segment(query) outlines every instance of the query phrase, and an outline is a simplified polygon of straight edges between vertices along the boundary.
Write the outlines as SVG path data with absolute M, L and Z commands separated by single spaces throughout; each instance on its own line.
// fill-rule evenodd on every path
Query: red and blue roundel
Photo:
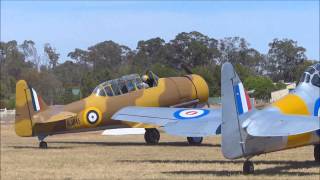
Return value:
M 174 117 L 178 119 L 188 119 L 199 118 L 204 116 L 208 114 L 209 112 L 209 110 L 203 109 L 182 109 L 184 110 L 179 110 L 174 113 Z

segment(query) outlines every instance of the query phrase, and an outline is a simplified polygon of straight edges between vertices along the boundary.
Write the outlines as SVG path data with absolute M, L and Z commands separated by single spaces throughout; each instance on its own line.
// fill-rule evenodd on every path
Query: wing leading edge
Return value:
M 253 136 L 267 137 L 278 136 L 287 136 L 301 134 L 315 131 L 320 129 L 320 117 L 313 116 L 293 115 L 285 115 L 275 111 L 262 110 L 260 111 L 255 111 L 241 126 L 246 129 L 249 134 Z
M 221 123 L 221 109 L 198 109 L 176 108 L 150 107 L 125 107 L 120 110 L 112 116 L 112 120 L 117 120 L 135 122 L 154 125 L 162 127 L 166 133 L 173 135 L 179 136 L 190 137 L 203 137 L 218 134 Z

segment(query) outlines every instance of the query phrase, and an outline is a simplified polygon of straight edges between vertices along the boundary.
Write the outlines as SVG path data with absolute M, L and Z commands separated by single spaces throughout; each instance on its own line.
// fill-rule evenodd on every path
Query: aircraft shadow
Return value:
M 39 147 L 35 146 L 8 146 L 9 148 L 20 149 L 41 149 Z M 74 147 L 61 147 L 63 146 L 59 147 L 50 147 L 50 146 L 46 149 L 71 149 Z
M 61 144 L 72 144 L 85 145 L 89 145 L 108 146 L 194 146 L 213 147 L 221 147 L 221 145 L 219 144 L 208 144 L 194 145 L 190 145 L 186 142 L 160 142 L 159 144 L 155 145 L 149 145 L 144 142 L 99 142 L 81 141 L 51 141 L 47 143 L 50 144 L 50 143 Z
M 312 161 L 285 161 L 287 160 L 282 161 L 278 161 L 256 160 L 258 161 L 253 161 L 255 165 L 263 164 L 275 165 L 277 166 L 269 168 L 263 169 L 258 169 L 257 165 L 254 175 L 258 175 L 277 176 L 281 175 L 294 176 L 301 176 L 320 175 L 320 173 L 304 172 L 299 170 L 303 169 L 307 169 L 316 167 L 320 168 L 320 164 L 316 162 Z M 199 164 L 204 163 L 213 164 L 211 163 L 218 164 L 238 164 L 240 170 L 242 167 L 243 161 L 239 161 L 217 160 L 198 160 L 200 161 L 194 160 L 122 160 L 117 162 L 134 163 L 172 163 L 176 164 L 183 163 Z M 195 175 L 199 174 L 208 175 L 220 176 L 241 175 L 243 171 L 230 171 L 226 170 L 222 171 L 217 171 L 213 169 L 210 171 L 177 171 L 161 172 L 167 174 L 172 174 Z M 290 172 L 287 171 L 290 170 Z

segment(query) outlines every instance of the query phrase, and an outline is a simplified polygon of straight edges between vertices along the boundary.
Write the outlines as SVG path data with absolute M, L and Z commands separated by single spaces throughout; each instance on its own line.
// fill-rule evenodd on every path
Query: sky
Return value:
M 17 40 L 20 44 L 25 40 L 33 40 L 36 44 L 39 52 L 45 43 L 50 43 L 61 55 L 60 61 L 68 60 L 67 54 L 77 48 L 85 49 L 99 42 L 110 40 L 129 47 L 135 49 L 139 40 L 146 40 L 157 37 L 163 38 L 167 42 L 175 38 L 178 33 L 185 32 L 198 31 L 212 38 L 219 39 L 237 36 L 245 38 L 252 47 L 263 53 L 268 53 L 268 44 L 275 38 L 288 38 L 297 41 L 299 45 L 307 49 L 306 54 L 309 59 L 320 60 L 319 33 L 319 1 L 246 1 L 191 1 L 185 2 L 177 1 L 77 1 L 46 1 L 1 1 L 1 28 L 0 41 Z

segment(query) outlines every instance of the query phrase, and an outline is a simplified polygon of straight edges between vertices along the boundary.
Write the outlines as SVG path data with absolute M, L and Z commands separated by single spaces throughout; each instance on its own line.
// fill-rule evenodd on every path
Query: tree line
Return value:
M 68 53 L 68 59 L 61 59 L 60 55 L 52 45 L 44 44 L 42 55 L 35 47 L 35 42 L 28 40 L 19 45 L 15 40 L 7 42 L 0 42 L 0 63 L 1 67 L 0 92 L 0 107 L 14 108 L 15 104 L 15 85 L 18 79 L 24 79 L 50 104 L 67 104 L 80 98 L 72 93 L 73 89 L 78 88 L 82 97 L 88 96 L 97 85 L 107 80 L 119 77 L 126 74 L 135 73 L 143 74 L 147 70 L 151 70 L 161 77 L 178 76 L 186 74 L 186 67 L 192 72 L 203 76 L 209 85 L 210 96 L 220 96 L 220 70 L 223 63 L 229 61 L 234 65 L 241 78 L 244 82 L 245 86 L 255 90 L 253 96 L 260 99 L 270 99 L 270 92 L 285 87 L 280 81 L 289 82 L 297 81 L 305 68 L 315 62 L 306 59 L 306 49 L 293 40 L 289 39 L 273 39 L 269 44 L 268 53 L 264 54 L 253 48 L 244 38 L 232 37 L 217 39 L 209 37 L 199 32 L 180 32 L 174 39 L 167 42 L 159 37 L 146 40 L 139 41 L 136 49 L 131 49 L 127 46 L 111 41 L 103 41 L 84 49 L 77 48 Z

